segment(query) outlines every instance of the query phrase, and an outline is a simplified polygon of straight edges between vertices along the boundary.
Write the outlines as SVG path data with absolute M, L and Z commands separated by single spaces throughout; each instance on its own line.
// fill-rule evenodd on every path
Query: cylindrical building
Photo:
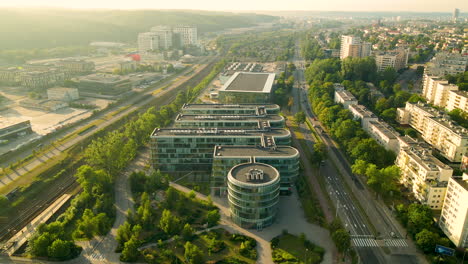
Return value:
M 272 224 L 276 217 L 279 198 L 280 184 L 280 176 L 278 171 L 273 166 L 261 163 L 245 163 L 234 166 L 228 173 L 228 199 L 230 206 L 231 217 L 234 223 L 244 228 L 261 229 Z

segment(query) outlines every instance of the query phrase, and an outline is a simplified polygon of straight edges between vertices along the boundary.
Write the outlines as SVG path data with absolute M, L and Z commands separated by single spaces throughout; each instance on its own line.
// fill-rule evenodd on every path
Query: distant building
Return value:
M 444 113 L 422 103 L 415 103 L 415 104 L 407 102 L 405 108 L 397 108 L 397 121 L 402 124 L 408 124 L 420 133 L 421 133 L 423 139 L 430 144 L 436 149 L 446 158 L 452 162 L 460 162 L 463 156 L 468 153 L 468 135 L 467 130 L 451 121 Z
M 119 69 L 120 71 L 125 73 L 126 72 L 132 72 L 137 70 L 138 65 L 137 61 L 131 60 L 125 60 L 127 61 L 123 61 L 119 62 Z
M 269 165 L 260 163 L 245 163 L 234 166 L 227 175 L 228 185 L 228 198 L 231 216 L 232 221 L 243 228 L 254 229 L 260 230 L 274 223 L 278 211 L 280 174 L 275 168 Z
M 193 26 L 177 26 L 173 28 L 173 32 L 179 34 L 180 34 L 181 40 L 183 46 L 196 45 L 198 44 L 198 37 L 197 28 Z
M 442 93 L 446 93 L 448 91 L 448 87 L 442 86 L 437 86 L 440 84 L 448 84 L 448 81 L 438 76 L 431 75 L 427 74 L 424 74 L 423 81 L 423 88 L 422 95 L 428 102 L 433 103 L 436 97 L 437 94 L 440 98 L 442 94 Z
M 234 62 L 226 67 L 224 71 L 220 74 L 220 80 L 223 85 L 231 76 L 237 72 L 262 72 L 263 66 L 262 64 L 258 63 L 248 63 Z
M 448 238 L 459 248 L 468 248 L 468 176 L 465 172 L 462 177 L 453 177 L 449 180 L 445 199 L 440 218 L 439 225 Z
M 449 91 L 448 93 L 448 97 L 446 107 L 447 111 L 451 111 L 455 109 L 459 109 L 464 112 L 468 113 L 468 92 L 466 91 L 460 91 L 454 90 L 456 91 Z
M 358 100 L 356 99 L 352 93 L 346 90 L 335 90 L 335 94 L 334 99 L 335 103 L 339 103 L 342 104 L 345 109 L 348 109 L 349 105 L 356 104 L 358 104 Z
M 443 76 L 448 74 L 453 75 L 463 73 L 466 69 L 468 62 L 468 55 L 459 53 L 439 52 L 432 58 L 431 62 L 426 63 L 425 72 L 428 75 Z
M 397 49 L 397 50 L 385 52 L 379 52 L 375 53 L 375 57 L 377 68 L 377 70 L 381 72 L 390 67 L 397 71 L 406 67 L 408 60 L 408 54 L 409 54 L 408 50 L 401 49 Z
M 0 121 L 0 141 L 5 140 L 7 140 L 21 136 L 23 136 L 32 132 L 31 124 L 29 120 L 21 122 L 12 124 L 11 124 L 4 121 Z
M 97 74 L 92 74 L 90 75 L 82 76 L 78 78 L 78 88 L 80 92 L 85 92 L 98 94 L 109 95 L 118 95 L 131 90 L 132 85 L 128 78 L 122 77 L 117 75 Z
M 342 35 L 341 40 L 340 59 L 343 59 L 349 57 L 361 57 L 359 58 L 370 56 L 371 52 L 371 43 L 363 42 L 362 42 L 360 37 Z
M 66 102 L 61 101 L 57 100 L 41 100 L 25 99 L 19 102 L 20 107 L 21 106 L 27 108 L 44 111 L 49 112 L 58 110 L 62 108 L 68 107 L 68 103 Z
M 455 24 L 457 21 L 458 21 L 460 12 L 460 9 L 456 8 L 455 8 L 453 13 L 452 20 Z
M 90 61 L 80 60 L 66 59 L 68 60 L 62 60 L 56 63 L 56 65 L 69 72 L 73 75 L 82 75 L 91 73 L 95 70 L 95 66 L 94 62 Z
M 15 86 L 19 85 L 20 81 L 20 77 L 22 70 L 15 68 L 8 68 L 6 69 L 0 69 L 0 84 L 6 85 L 10 85 Z
M 219 91 L 220 102 L 233 104 L 240 103 L 270 103 L 275 76 L 275 74 L 269 73 L 256 73 L 236 72 L 223 86 Z
M 152 32 L 145 32 L 143 33 L 139 33 L 138 36 L 138 49 L 141 54 L 144 54 L 148 52 L 158 51 L 160 46 L 159 41 L 159 37 L 156 33 Z
M 32 89 L 42 89 L 51 87 L 57 85 L 62 85 L 66 78 L 64 71 L 57 69 L 48 69 L 50 70 L 38 71 L 25 71 L 20 74 L 19 78 L 21 86 Z
M 438 210 L 442 209 L 443 204 L 448 181 L 452 175 L 453 171 L 449 166 L 443 163 L 432 155 L 429 149 L 420 146 L 402 147 L 395 162 L 400 169 L 401 177 L 399 181 L 411 191 L 412 191 L 416 199 L 423 204 L 428 205 L 431 209 Z
M 59 87 L 55 88 L 51 88 L 47 89 L 47 93 L 49 101 L 50 100 L 55 100 L 69 102 L 80 99 L 79 98 L 79 96 L 78 89 L 74 88 L 70 88 Z
M 170 27 L 164 26 L 155 26 L 151 28 L 151 33 L 154 33 L 158 38 L 158 40 L 159 48 L 164 49 L 169 49 L 173 47 L 173 33 Z

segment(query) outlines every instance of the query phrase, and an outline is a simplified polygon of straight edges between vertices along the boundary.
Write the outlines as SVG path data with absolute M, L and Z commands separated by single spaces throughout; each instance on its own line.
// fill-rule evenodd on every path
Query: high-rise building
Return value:
M 431 61 L 426 64 L 425 69 L 425 73 L 429 75 L 442 76 L 449 74 L 453 75 L 465 72 L 466 68 L 468 64 L 468 55 L 461 53 L 438 52 L 431 60 Z
M 456 8 L 455 7 L 453 14 L 452 20 L 454 23 L 458 21 L 459 16 L 460 12 L 460 9 Z
M 159 37 L 156 33 L 152 32 L 145 32 L 143 33 L 139 33 L 138 36 L 138 49 L 141 54 L 157 50 L 159 50 L 159 45 L 160 47 L 159 41 Z
M 447 111 L 451 111 L 455 109 L 459 109 L 465 112 L 468 112 L 468 92 L 466 91 L 449 91 L 448 94 L 448 98 L 446 106 Z
M 468 248 L 468 178 L 468 174 L 464 173 L 462 177 L 453 177 L 449 180 L 444 203 L 441 214 L 439 225 L 448 238 L 459 248 Z
M 197 45 L 198 43 L 198 39 L 197 28 L 193 26 L 176 26 L 178 27 L 174 27 L 173 32 L 176 33 L 180 34 L 181 40 L 183 46 L 193 45 Z
M 342 35 L 341 40 L 340 59 L 343 59 L 349 57 L 363 57 L 370 56 L 371 52 L 371 43 L 363 42 L 362 42 L 360 37 Z
M 394 69 L 397 71 L 401 69 L 406 67 L 408 60 L 408 50 L 402 49 L 397 49 L 397 50 L 386 52 L 378 52 L 375 54 L 375 58 L 378 72 L 379 71 L 383 71 L 387 68 L 390 67 Z
M 155 26 L 151 28 L 151 32 L 158 36 L 159 42 L 159 48 L 164 49 L 170 49 L 173 45 L 173 33 L 170 27 L 164 26 Z

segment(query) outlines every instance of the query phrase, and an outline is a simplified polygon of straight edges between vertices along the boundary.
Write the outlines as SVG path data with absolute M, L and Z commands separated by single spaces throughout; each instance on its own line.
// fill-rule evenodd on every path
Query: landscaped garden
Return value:
M 283 234 L 272 239 L 271 244 L 272 251 L 272 255 L 274 263 L 288 263 L 290 264 L 295 263 L 314 264 L 319 263 L 322 261 L 324 253 L 325 253 L 324 249 L 314 244 L 305 238 L 304 234 L 297 236 L 290 234 L 284 231 Z

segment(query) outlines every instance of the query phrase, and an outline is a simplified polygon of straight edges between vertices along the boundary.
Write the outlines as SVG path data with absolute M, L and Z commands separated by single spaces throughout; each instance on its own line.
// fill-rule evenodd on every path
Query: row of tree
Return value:
M 281 106 L 285 106 L 289 103 L 291 96 L 291 91 L 293 87 L 295 79 L 294 78 L 293 73 L 295 69 L 295 67 L 293 63 L 289 63 L 286 68 L 285 72 L 281 72 L 276 81 L 275 89 L 273 93 L 273 99 L 272 97 L 273 102 Z

